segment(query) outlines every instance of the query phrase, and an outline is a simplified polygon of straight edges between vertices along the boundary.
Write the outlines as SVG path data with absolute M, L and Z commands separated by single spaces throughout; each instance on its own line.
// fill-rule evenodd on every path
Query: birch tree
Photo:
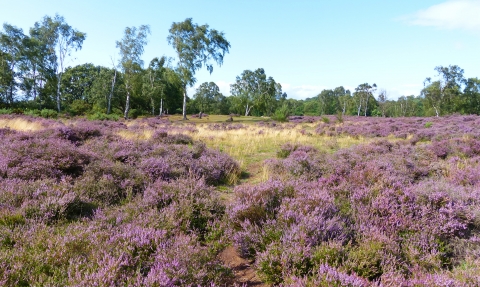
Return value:
M 57 14 L 54 18 L 47 16 L 45 16 L 41 24 L 37 23 L 34 28 L 36 36 L 42 40 L 44 49 L 47 49 L 51 57 L 48 57 L 56 71 L 57 83 L 56 99 L 57 109 L 60 113 L 61 107 L 61 82 L 62 76 L 66 67 L 68 57 L 70 56 L 73 51 L 80 50 L 86 37 L 86 33 L 81 32 L 68 25 L 63 17 Z
M 187 120 L 186 113 L 187 86 L 191 87 L 196 83 L 195 73 L 205 65 L 210 74 L 214 71 L 212 61 L 216 63 L 220 66 L 223 64 L 224 55 L 229 52 L 230 44 L 226 39 L 223 32 L 220 32 L 214 29 L 210 29 L 208 24 L 199 26 L 199 25 L 192 23 L 192 18 L 188 18 L 182 22 L 174 22 L 169 31 L 170 35 L 167 38 L 169 44 L 173 46 L 178 56 L 178 71 L 182 80 L 184 89 L 183 106 L 183 119 Z
M 130 101 L 132 90 L 133 78 L 142 68 L 143 62 L 140 58 L 144 51 L 144 47 L 147 43 L 147 36 L 150 32 L 150 29 L 148 25 L 141 25 L 138 29 L 135 27 L 125 27 L 124 36 L 122 40 L 116 42 L 116 46 L 120 49 L 120 64 L 124 74 L 124 81 L 126 94 L 126 98 L 124 114 L 124 118 L 128 120 L 128 115 L 130 108 Z

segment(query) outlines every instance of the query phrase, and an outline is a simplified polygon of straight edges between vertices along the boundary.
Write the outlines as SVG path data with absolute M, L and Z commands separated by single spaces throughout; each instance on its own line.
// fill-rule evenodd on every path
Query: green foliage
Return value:
M 330 123 L 330 119 L 327 117 L 322 116 L 322 122 L 327 123 L 325 124 L 329 124 Z
M 0 214 L 0 226 L 5 226 L 11 228 L 25 224 L 25 219 L 22 214 L 18 213 L 3 213 L 5 214 Z
M 135 27 L 125 27 L 124 36 L 122 40 L 116 42 L 116 46 L 120 49 L 120 64 L 124 73 L 124 85 L 126 94 L 126 98 L 124 116 L 125 120 L 129 117 L 131 96 L 136 93 L 141 94 L 135 87 L 136 86 L 141 88 L 141 84 L 135 85 L 142 78 L 138 75 L 142 73 L 143 60 L 140 58 L 144 51 L 144 47 L 147 42 L 147 36 L 150 32 L 150 29 L 148 25 L 141 25 L 138 29 Z
M 215 108 L 215 103 L 221 103 L 223 95 L 221 94 L 218 86 L 213 82 L 205 82 L 200 85 L 193 97 L 194 97 L 193 105 L 196 107 L 197 111 L 209 114 L 213 112 Z M 218 107 L 217 110 L 221 110 Z
M 119 115 L 115 114 L 108 114 L 100 113 L 96 112 L 98 113 L 91 114 L 86 117 L 90 120 L 108 120 L 117 121 L 120 117 Z
M 33 117 L 41 116 L 41 110 L 34 109 L 30 109 L 28 110 L 27 110 L 23 113 L 26 115 L 35 116 Z
M 348 254 L 348 258 L 345 263 L 345 266 L 351 271 L 353 271 L 360 276 L 372 280 L 377 278 L 383 273 L 381 264 L 382 262 L 382 253 L 383 245 L 381 242 L 373 241 L 366 241 L 361 243 L 357 246 L 352 248 Z
M 308 100 L 307 99 L 304 105 L 304 115 L 309 116 L 315 116 L 319 114 L 319 106 L 318 101 Z
M 87 113 L 87 112 L 91 110 L 91 105 L 84 101 L 84 100 L 76 99 L 78 100 L 74 100 L 70 106 L 68 108 L 69 113 L 75 116 L 79 115 L 83 115 Z
M 342 123 L 344 122 L 343 115 L 341 112 L 338 112 L 336 115 L 336 122 L 338 123 Z
M 327 264 L 333 267 L 338 267 L 342 265 L 345 259 L 346 255 L 346 251 L 348 248 L 343 247 L 341 242 L 328 242 L 316 247 L 313 252 L 312 259 L 313 263 L 317 266 L 319 266 L 322 264 Z
M 57 118 L 58 114 L 57 111 L 50 109 L 44 109 L 40 111 L 40 116 L 46 118 L 50 118 L 54 119 Z
M 429 128 L 432 127 L 433 123 L 431 122 L 426 122 L 424 126 L 425 128 Z
M 260 68 L 254 71 L 246 70 L 242 72 L 241 76 L 236 76 L 236 82 L 231 85 L 231 94 L 237 99 L 238 105 L 244 109 L 246 117 L 253 110 L 255 115 L 259 116 L 262 115 L 270 116 L 275 109 L 279 101 L 285 98 L 287 94 L 282 94 L 281 85 L 274 80 L 272 76 L 267 78 L 264 68 Z
M 288 106 L 284 104 L 281 108 L 277 109 L 272 117 L 272 119 L 280 122 L 288 122 L 289 112 Z
M 191 86 L 195 83 L 194 73 L 205 65 L 208 71 L 212 74 L 213 70 L 212 60 L 219 65 L 223 64 L 224 55 L 229 52 L 230 44 L 226 39 L 223 32 L 220 32 L 214 29 L 210 29 L 207 24 L 200 26 L 196 24 L 192 23 L 192 18 L 187 18 L 184 22 L 174 22 L 169 30 L 168 42 L 173 46 L 179 58 L 178 67 L 179 73 L 183 84 L 184 92 L 183 119 L 186 119 L 186 102 L 187 98 L 186 87 Z
M 280 258 L 282 253 L 281 248 L 277 247 L 274 244 L 269 250 L 266 256 L 262 257 L 257 264 L 260 277 L 267 283 L 276 285 L 283 282 L 282 269 L 282 263 Z
M 10 109 L 0 109 L 0 114 L 12 114 L 12 110 Z

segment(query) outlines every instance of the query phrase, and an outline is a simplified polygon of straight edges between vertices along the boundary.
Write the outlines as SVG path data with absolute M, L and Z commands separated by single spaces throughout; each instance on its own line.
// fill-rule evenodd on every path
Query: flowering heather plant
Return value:
M 235 286 L 233 271 L 216 257 L 228 243 L 234 245 L 240 255 L 251 260 L 251 265 L 263 281 L 282 286 L 480 286 L 480 207 L 480 143 L 479 117 L 466 117 L 385 119 L 381 118 L 343 117 L 343 123 L 323 122 L 317 117 L 317 128 L 331 143 L 337 139 L 332 136 L 380 137 L 367 143 L 340 149 L 339 144 L 329 153 L 296 143 L 282 145 L 277 157 L 265 161 L 269 179 L 256 184 L 241 182 L 231 194 L 220 191 L 230 188 L 213 186 L 231 182 L 230 177 L 239 175 L 240 168 L 233 159 L 185 135 L 197 131 L 196 125 L 170 122 L 161 119 L 144 119 L 128 122 L 90 121 L 76 120 L 65 124 L 51 120 L 37 120 L 54 126 L 36 124 L 37 118 L 21 117 L 22 122 L 38 128 L 34 133 L 0 128 L 0 286 Z M 295 124 L 262 123 L 265 134 L 272 129 L 293 129 Z M 203 129 L 224 130 L 243 128 L 239 124 L 217 125 Z
M 266 163 L 274 179 L 282 179 L 281 186 L 270 188 L 276 181 L 235 189 L 236 200 L 228 210 L 233 223 L 232 234 L 235 245 L 242 254 L 255 259 L 259 274 L 267 281 L 275 284 L 297 282 L 310 286 L 357 286 L 352 283 L 333 281 L 328 283 L 314 276 L 316 268 L 322 264 L 333 264 L 341 273 L 356 274 L 364 286 L 381 285 L 389 280 L 384 274 L 396 274 L 404 286 L 416 286 L 417 282 L 422 286 L 455 286 L 459 281 L 445 272 L 468 259 L 467 255 L 458 250 L 466 250 L 465 245 L 474 243 L 478 235 L 479 217 L 478 204 L 479 198 L 477 175 L 478 163 L 476 148 L 476 139 L 446 139 L 440 144 L 436 142 L 415 146 L 405 143 L 393 143 L 383 140 L 342 150 L 332 154 L 320 154 L 314 150 L 300 151 L 293 145 L 283 145 L 285 159 L 269 159 Z M 336 261 L 327 258 L 322 248 L 330 242 L 339 242 L 334 253 L 343 259 Z M 446 146 L 447 156 L 439 156 L 435 149 Z M 438 280 L 428 276 L 434 272 L 439 273 Z M 290 190 L 287 195 L 283 192 L 286 188 Z
M 169 224 L 185 232 L 193 232 L 203 237 L 206 233 L 209 225 L 217 218 L 222 217 L 225 211 L 225 207 L 220 201 L 213 189 L 201 178 L 192 177 L 171 182 L 157 181 L 152 184 L 144 191 L 143 202 L 148 206 L 157 208 L 165 214 L 164 220 L 167 225 Z
M 78 177 L 83 173 L 84 169 L 91 159 L 91 155 L 87 152 L 78 149 L 69 141 L 56 138 L 49 138 L 45 139 L 36 137 L 31 137 L 24 134 L 16 134 L 13 136 L 5 139 L 0 142 L 0 175 L 7 178 L 17 178 L 29 180 L 36 179 L 56 178 L 58 179 L 64 176 L 69 176 Z
M 220 124 L 210 124 L 205 127 L 209 130 L 216 131 L 238 130 L 246 128 L 247 128 L 247 126 L 243 124 L 237 123 L 239 124 L 229 123 L 222 123 Z

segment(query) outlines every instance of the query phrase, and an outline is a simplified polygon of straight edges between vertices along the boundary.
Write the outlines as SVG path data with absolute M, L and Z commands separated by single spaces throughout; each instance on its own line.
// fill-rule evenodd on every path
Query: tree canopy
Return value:
M 229 52 L 230 44 L 226 39 L 223 32 L 220 32 L 214 29 L 210 29 L 208 24 L 200 25 L 192 23 L 192 18 L 188 18 L 182 22 L 174 22 L 169 31 L 169 35 L 167 39 L 170 45 L 172 45 L 176 52 L 178 57 L 178 71 L 183 82 L 184 88 L 183 119 L 186 119 L 186 105 L 187 99 L 186 86 L 192 86 L 196 82 L 195 75 L 196 71 L 205 66 L 211 74 L 213 71 L 213 65 L 212 61 L 219 65 L 223 64 L 224 55 Z

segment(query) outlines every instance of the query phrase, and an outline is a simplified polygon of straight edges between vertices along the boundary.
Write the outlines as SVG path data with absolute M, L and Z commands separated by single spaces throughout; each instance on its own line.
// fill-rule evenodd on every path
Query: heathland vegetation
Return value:
M 480 186 L 480 118 L 476 116 L 389 118 L 338 116 L 312 117 L 291 117 L 289 124 L 253 117 L 234 117 L 234 122 L 225 122 L 228 116 L 211 116 L 183 121 L 181 115 L 121 121 L 91 121 L 81 118 L 53 120 L 23 115 L 2 115 L 0 120 L 0 281 L 2 286 L 158 286 L 255 286 L 271 284 L 285 286 L 479 286 Z M 235 258 L 248 263 L 234 266 Z M 247 268 L 252 276 L 242 276 Z

